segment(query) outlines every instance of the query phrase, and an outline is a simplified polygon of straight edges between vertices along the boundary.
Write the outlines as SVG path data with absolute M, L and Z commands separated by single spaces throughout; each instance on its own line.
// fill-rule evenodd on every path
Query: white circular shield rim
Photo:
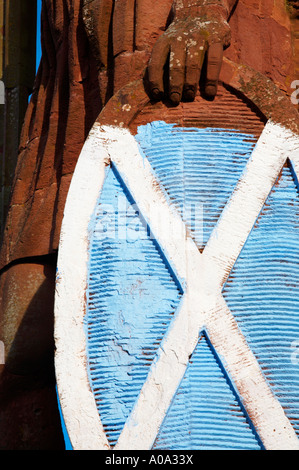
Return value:
M 158 185 L 149 164 L 140 154 L 136 140 L 128 129 L 95 123 L 81 152 L 71 184 L 66 204 L 60 239 L 55 302 L 55 335 L 56 351 L 55 362 L 58 391 L 65 423 L 74 449 L 110 449 L 89 383 L 87 370 L 86 341 L 83 322 L 85 314 L 89 238 L 89 223 L 93 214 L 104 182 L 107 164 L 114 163 L 174 270 L 185 285 L 185 292 L 180 309 L 166 335 L 163 346 L 154 362 L 134 408 L 127 421 L 114 450 L 150 450 L 173 397 L 184 374 L 188 363 L 188 358 L 196 346 L 199 333 L 205 329 L 242 399 L 243 404 L 266 449 L 299 449 L 299 441 L 279 402 L 273 394 L 260 369 L 221 293 L 224 284 L 286 160 L 290 159 L 298 176 L 299 172 L 299 138 L 293 132 L 278 124 L 268 121 L 248 162 L 245 170 L 219 220 L 203 252 L 199 252 L 193 241 L 188 236 L 181 218 L 169 205 Z M 171 237 L 172 230 L 160 231 L 154 216 L 156 208 L 163 213 L 168 224 L 181 227 L 181 237 Z

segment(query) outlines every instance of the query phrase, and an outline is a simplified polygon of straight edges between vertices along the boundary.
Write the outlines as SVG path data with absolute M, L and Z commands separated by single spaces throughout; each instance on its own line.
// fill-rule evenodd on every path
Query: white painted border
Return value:
M 88 226 L 103 184 L 106 164 L 113 161 L 179 279 L 185 283 L 185 293 L 181 306 L 163 342 L 136 404 L 120 436 L 115 449 L 151 449 L 160 426 L 187 367 L 189 357 L 196 346 L 200 330 L 206 329 L 215 348 L 242 397 L 243 403 L 266 449 L 299 449 L 299 441 L 281 406 L 269 388 L 255 358 L 250 350 L 222 296 L 221 290 L 283 165 L 288 157 L 298 166 L 299 137 L 279 125 L 268 122 L 232 197 L 226 207 L 203 253 L 199 252 L 193 241 L 187 236 L 184 224 L 176 211 L 168 203 L 154 176 L 148 161 L 141 156 L 135 139 L 128 130 L 95 124 L 80 156 L 67 201 L 59 251 L 56 305 L 56 366 L 58 377 L 58 387 L 63 413 L 73 446 L 77 449 L 88 448 L 106 449 L 110 448 L 100 422 L 89 384 L 85 365 L 86 357 L 86 343 L 83 327 L 83 319 L 85 312 L 85 292 L 87 276 Z M 161 213 L 165 226 L 169 228 L 161 231 Z M 77 379 L 80 387 L 73 389 Z M 159 221 L 155 216 L 159 212 Z
M 55 304 L 55 341 L 56 347 L 55 364 L 57 380 L 57 387 L 64 419 L 73 448 L 77 450 L 109 449 L 109 445 L 98 414 L 94 398 L 89 384 L 86 366 L 86 342 L 83 324 L 85 312 L 89 233 L 88 228 L 100 191 L 104 181 L 107 156 L 100 135 L 100 129 L 96 127 L 91 132 L 84 146 L 75 171 L 67 198 L 61 232 L 58 259 Z

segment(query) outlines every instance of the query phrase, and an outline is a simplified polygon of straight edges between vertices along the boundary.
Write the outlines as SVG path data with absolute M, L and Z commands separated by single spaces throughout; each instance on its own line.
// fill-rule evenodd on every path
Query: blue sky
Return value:
M 41 54 L 40 29 L 41 23 L 41 6 L 42 0 L 37 0 L 37 38 L 36 61 L 36 68 L 37 70 L 40 62 Z

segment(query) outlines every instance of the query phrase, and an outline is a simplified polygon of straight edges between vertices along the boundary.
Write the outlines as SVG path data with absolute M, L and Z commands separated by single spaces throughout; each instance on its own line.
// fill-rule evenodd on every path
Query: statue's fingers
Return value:
M 206 44 L 205 40 L 199 41 L 201 42 L 190 40 L 187 48 L 186 61 L 186 72 L 184 90 L 184 95 L 185 99 L 190 100 L 194 99 L 198 88 L 201 71 L 205 55 L 206 49 Z
M 178 104 L 181 100 L 182 96 L 185 79 L 186 50 L 185 46 L 182 42 L 176 41 L 171 47 L 170 57 L 169 64 L 169 96 L 171 100 L 174 104 Z
M 205 92 L 207 96 L 213 97 L 216 95 L 217 91 L 219 77 L 222 64 L 223 56 L 223 43 L 212 43 L 209 47 L 207 55 L 207 71 L 205 88 Z
M 161 36 L 154 46 L 150 60 L 148 66 L 148 79 L 150 91 L 153 98 L 158 99 L 160 95 L 164 93 L 164 85 L 163 81 L 164 67 L 168 57 L 170 48 L 168 38 L 165 36 Z

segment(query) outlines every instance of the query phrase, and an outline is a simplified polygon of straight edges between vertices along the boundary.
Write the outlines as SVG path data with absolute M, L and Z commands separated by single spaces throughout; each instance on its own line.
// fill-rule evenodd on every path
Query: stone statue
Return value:
M 244 61 L 270 76 L 283 91 L 288 91 L 292 69 L 290 28 L 283 1 L 266 0 L 260 2 L 240 0 L 236 9 L 236 0 L 162 0 L 155 2 L 146 0 L 43 0 L 42 17 L 42 61 L 36 78 L 35 89 L 27 111 L 22 133 L 18 161 L 1 251 L 1 328 L 0 339 L 5 343 L 6 363 L 1 375 L 0 394 L 0 449 L 49 449 L 64 448 L 56 399 L 53 360 L 53 312 L 56 260 L 60 229 L 66 196 L 79 153 L 91 127 L 100 112 L 112 96 L 125 85 L 143 77 L 153 100 L 165 99 L 175 106 L 183 100 L 192 101 L 196 95 L 200 80 L 204 80 L 204 93 L 207 99 L 213 99 L 217 92 L 217 85 L 224 51 L 237 62 Z M 201 74 L 206 59 L 206 73 Z M 273 33 L 275 42 L 269 40 Z
M 183 93 L 186 99 L 193 99 L 197 89 L 201 70 L 206 51 L 208 51 L 208 56 L 206 93 L 210 96 L 216 95 L 216 86 L 220 71 L 223 53 L 223 48 L 228 46 L 230 42 L 230 28 L 227 21 L 236 2 L 235 0 L 227 1 L 202 0 L 200 1 L 185 0 L 174 2 L 163 2 L 162 8 L 157 6 L 157 11 L 164 10 L 171 16 L 170 24 L 164 33 L 155 42 L 149 62 L 149 81 L 152 94 L 156 99 L 164 92 L 163 77 L 164 68 L 169 56 L 169 97 L 173 103 L 177 103 L 181 100 Z M 85 25 L 99 68 L 104 64 L 107 55 L 106 44 L 102 42 L 103 33 L 101 22 L 96 29 L 91 25 L 96 25 L 100 8 L 111 8 L 111 2 L 107 2 L 107 7 L 102 6 L 99 1 L 86 2 L 83 9 Z M 124 15 L 124 21 L 130 21 L 130 7 L 131 9 L 131 22 L 133 18 L 134 1 L 115 3 L 115 15 Z M 151 44 L 142 43 L 142 36 L 146 33 L 142 29 L 140 18 L 137 24 L 137 49 L 148 52 Z M 133 27 L 125 24 L 125 29 L 117 35 L 126 34 L 127 46 L 133 46 Z M 148 14 L 146 2 L 137 5 L 137 15 Z M 112 46 L 123 47 L 124 42 L 120 36 Z M 127 9 L 124 13 L 124 4 Z M 172 5 L 172 11 L 168 11 Z

